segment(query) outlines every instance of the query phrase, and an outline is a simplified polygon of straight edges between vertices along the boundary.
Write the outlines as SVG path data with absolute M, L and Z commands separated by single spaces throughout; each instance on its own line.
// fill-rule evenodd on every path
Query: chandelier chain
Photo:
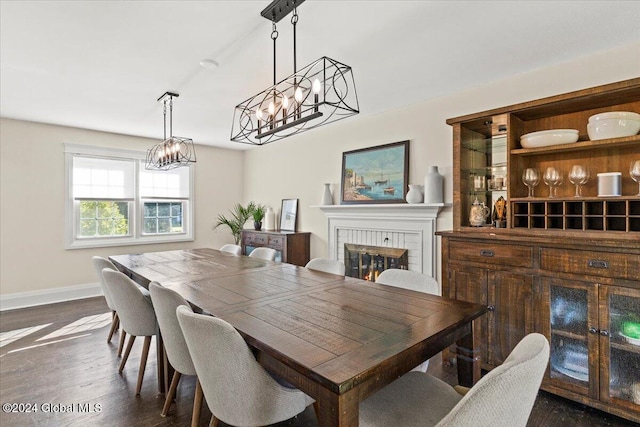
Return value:
M 271 37 L 273 41 L 273 84 L 275 87 L 276 83 L 276 41 L 278 37 L 278 32 L 277 30 L 275 21 L 273 21 L 272 24 L 272 30 Z
M 163 124 L 164 138 L 162 139 L 166 140 L 166 123 L 167 117 L 166 98 L 163 102 L 163 118 L 164 126 Z
M 173 104 L 172 99 L 173 101 L 173 96 L 170 96 L 169 99 L 169 135 L 172 136 L 173 136 L 172 125 L 172 114 Z
M 298 20 L 297 6 L 296 8 L 295 5 L 295 1 L 294 4 L 294 9 L 293 14 L 291 20 L 291 22 L 293 26 L 293 58 L 294 74 L 297 73 L 297 65 L 296 44 L 296 27 Z

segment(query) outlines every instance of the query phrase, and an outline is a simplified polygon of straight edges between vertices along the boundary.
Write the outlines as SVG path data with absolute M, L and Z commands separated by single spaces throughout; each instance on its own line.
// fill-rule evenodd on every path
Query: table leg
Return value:
M 346 393 L 341 395 L 333 393 L 326 389 L 322 389 L 317 399 L 316 412 L 319 427 L 357 427 L 359 423 L 359 402 L 357 396 L 357 391 L 353 389 Z
M 476 321 L 473 321 L 470 326 L 470 332 L 462 338 L 457 341 L 457 359 L 458 381 L 460 385 L 467 387 L 472 387 L 481 377 L 481 362 L 479 329 L 476 325 Z

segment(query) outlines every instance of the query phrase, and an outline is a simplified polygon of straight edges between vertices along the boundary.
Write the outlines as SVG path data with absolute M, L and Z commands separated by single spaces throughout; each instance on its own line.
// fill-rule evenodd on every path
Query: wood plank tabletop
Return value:
M 477 351 L 472 322 L 487 310 L 484 306 L 312 270 L 292 265 L 227 254 L 211 249 L 110 256 L 119 268 L 143 286 L 153 281 L 176 291 L 197 308 L 226 320 L 238 330 L 249 344 L 257 350 L 259 362 L 320 402 L 320 425 L 357 425 L 358 402 L 455 342 L 465 340 L 469 354 L 475 355 Z M 477 356 L 462 372 L 467 383 L 475 381 L 478 360 Z M 349 414 L 335 413 L 338 407 L 349 407 Z

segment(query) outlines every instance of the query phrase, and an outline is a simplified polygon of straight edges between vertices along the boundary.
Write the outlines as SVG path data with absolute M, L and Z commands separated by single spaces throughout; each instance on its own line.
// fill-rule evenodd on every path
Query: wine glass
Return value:
M 582 165 L 574 165 L 571 169 L 569 176 L 569 181 L 576 186 L 576 190 L 575 197 L 582 197 L 581 190 L 582 186 L 588 182 L 590 178 L 590 173 L 588 168 Z
M 545 183 L 549 186 L 549 198 L 556 198 L 556 191 L 557 187 L 561 185 L 563 180 L 563 177 L 560 171 L 553 167 L 548 167 L 545 171 L 543 178 Z
M 528 197 L 534 197 L 534 187 L 539 184 L 540 180 L 540 176 L 538 170 L 534 168 L 527 168 L 523 171 L 522 178 L 523 182 L 528 188 Z
M 639 184 L 639 189 L 638 196 L 640 196 L 640 160 L 636 160 L 631 163 L 630 168 L 630 175 L 633 180 Z

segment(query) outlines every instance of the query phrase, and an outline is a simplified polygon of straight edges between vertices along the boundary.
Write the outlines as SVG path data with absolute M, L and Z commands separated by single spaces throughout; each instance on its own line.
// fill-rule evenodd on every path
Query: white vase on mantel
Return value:
M 444 199 L 443 194 L 444 182 L 444 178 L 439 172 L 437 166 L 430 166 L 428 171 L 425 177 L 424 188 L 424 203 L 443 203 Z
M 411 204 L 415 204 L 422 203 L 423 200 L 422 187 L 421 185 L 410 185 L 412 184 L 408 185 L 409 189 L 409 190 L 406 195 L 406 199 L 407 203 Z
M 331 190 L 331 185 L 330 183 L 326 183 L 324 184 L 324 188 L 321 205 L 332 205 L 334 204 L 333 197 Z

